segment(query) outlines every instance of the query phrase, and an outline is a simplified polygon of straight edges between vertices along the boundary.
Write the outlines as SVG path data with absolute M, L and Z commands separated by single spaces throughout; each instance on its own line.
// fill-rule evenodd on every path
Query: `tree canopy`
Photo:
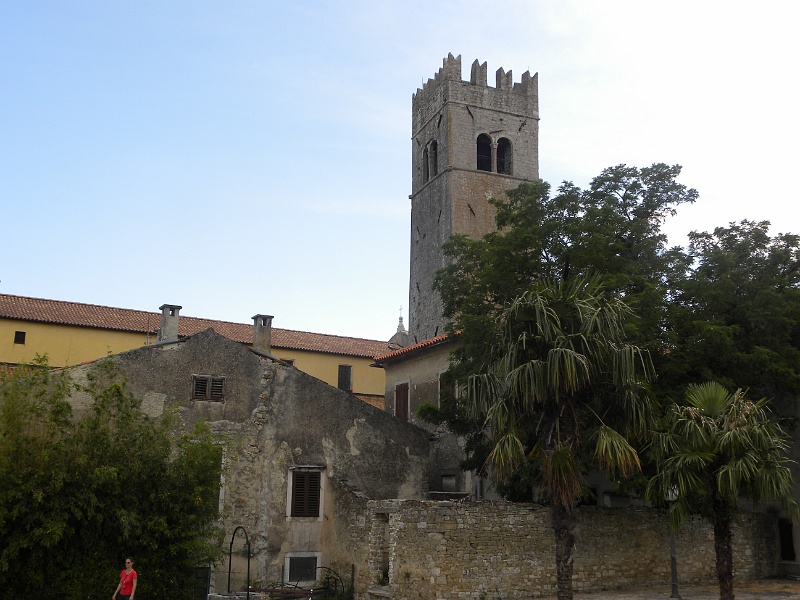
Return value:
M 681 167 L 656 164 L 642 169 L 621 165 L 606 169 L 584 190 L 565 182 L 552 198 L 547 182 L 524 183 L 507 193 L 507 198 L 491 200 L 496 209 L 497 230 L 478 240 L 455 235 L 444 248 L 452 263 L 437 273 L 435 288 L 441 296 L 449 333 L 458 332 L 459 345 L 454 353 L 449 376 L 462 385 L 469 376 L 487 369 L 486 356 L 502 310 L 540 280 L 567 281 L 580 277 L 598 275 L 603 278 L 605 294 L 623 299 L 635 314 L 625 322 L 625 337 L 642 348 L 657 349 L 663 345 L 669 284 L 687 270 L 689 258 L 678 248 L 669 248 L 660 225 L 683 204 L 695 202 L 698 192 L 677 182 Z M 484 421 L 466 409 L 463 399 L 445 397 L 440 408 L 425 406 L 420 415 L 434 423 L 445 423 L 454 433 L 466 437 L 467 468 L 480 469 L 489 451 L 480 432 Z M 511 489 L 503 490 L 512 498 L 527 497 L 526 484 L 517 492 Z
M 624 322 L 631 312 L 621 300 L 605 295 L 598 278 L 575 277 L 567 281 L 542 279 L 532 284 L 531 289 L 506 306 L 499 317 L 498 334 L 488 353 L 487 368 L 469 378 L 465 400 L 473 418 L 485 420 L 481 429 L 486 438 L 489 452 L 487 460 L 493 480 L 503 486 L 523 469 L 533 472 L 542 493 L 551 506 L 555 539 L 558 591 L 559 600 L 572 598 L 572 557 L 575 540 L 576 506 L 582 495 L 587 467 L 592 465 L 613 475 L 629 476 L 640 468 L 639 457 L 627 438 L 645 435 L 651 422 L 651 410 L 646 385 L 653 372 L 648 354 L 624 341 Z
M 710 519 L 714 530 L 717 572 L 722 600 L 733 600 L 733 563 L 731 526 L 740 498 L 751 498 L 756 501 L 779 500 L 791 516 L 800 516 L 794 494 L 794 484 L 787 456 L 789 439 L 779 422 L 771 417 L 767 400 L 749 400 L 741 390 L 731 393 L 717 382 L 707 382 L 689 387 L 683 404 L 673 404 L 668 407 L 663 428 L 653 434 L 651 448 L 659 470 L 648 485 L 646 497 L 660 505 L 669 494 L 675 499 L 670 505 L 670 515 L 674 526 L 678 526 L 692 514 L 700 514 Z
M 680 205 L 696 201 L 698 193 L 677 182 L 681 167 L 657 164 L 641 169 L 621 165 L 604 170 L 585 191 L 565 182 L 552 197 L 547 182 L 525 183 L 495 201 L 497 230 L 477 240 L 455 235 L 444 248 L 451 262 L 437 274 L 434 286 L 441 296 L 449 332 L 456 340 L 448 374 L 456 385 L 441 388 L 463 392 L 442 397 L 439 407 L 424 404 L 419 415 L 432 423 L 443 424 L 466 440 L 464 468 L 485 472 L 491 464 L 498 491 L 511 500 L 530 500 L 532 490 L 541 485 L 554 510 L 557 551 L 559 555 L 559 522 L 568 529 L 571 507 L 579 498 L 583 471 L 595 464 L 628 476 L 643 441 L 635 435 L 651 410 L 653 397 L 668 409 L 668 433 L 660 432 L 654 457 L 669 474 L 675 455 L 702 463 L 703 451 L 679 436 L 695 427 L 696 438 L 711 439 L 717 434 L 700 430 L 718 415 L 698 417 L 701 407 L 673 406 L 691 385 L 710 379 L 732 389 L 749 388 L 753 395 L 792 400 L 800 393 L 800 237 L 790 234 L 768 235 L 769 223 L 745 221 L 708 232 L 691 232 L 688 248 L 668 247 L 661 225 Z M 720 447 L 746 442 L 750 435 L 766 435 L 762 450 L 735 452 L 735 463 L 712 475 L 685 475 L 693 481 L 682 481 L 677 467 L 673 474 L 688 491 L 676 510 L 702 510 L 688 483 L 700 489 L 711 480 L 729 477 L 729 490 L 760 496 L 769 485 L 786 501 L 786 469 L 782 461 L 785 439 L 780 428 L 769 434 L 765 403 L 745 401 L 739 392 L 724 397 L 732 406 Z M 594 281 L 591 295 L 602 306 L 623 306 L 612 336 L 607 331 L 595 338 L 566 318 L 564 291 L 577 286 L 589 291 L 586 281 Z M 627 370 L 630 388 L 616 386 L 615 371 L 623 363 L 611 361 L 601 339 L 622 350 L 639 371 Z M 763 475 L 776 474 L 771 484 L 747 468 L 768 457 Z M 618 456 L 620 463 L 604 462 L 603 447 Z M 648 350 L 658 376 L 654 381 L 643 350 Z M 663 477 L 650 485 L 661 494 L 668 483 Z M 705 498 L 723 497 L 706 490 Z
M 151 420 L 140 410 L 140 404 L 115 378 L 112 362 L 103 362 L 80 391 L 91 400 L 87 413 L 76 419 L 67 397 L 74 393 L 73 384 L 62 374 L 53 374 L 44 363 L 29 369 L 19 369 L 0 380 L 0 588 L 15 597 L 79 599 L 108 597 L 116 586 L 124 555 L 133 555 L 139 575 L 137 594 L 152 599 L 189 597 L 194 568 L 209 564 L 219 557 L 218 500 L 222 450 L 204 424 L 185 434 L 173 414 Z
M 659 389 L 674 399 L 680 399 L 687 384 L 714 380 L 731 389 L 747 389 L 756 397 L 765 396 L 779 402 L 800 395 L 800 236 L 789 234 L 768 235 L 769 222 L 744 221 L 717 228 L 712 232 L 691 232 L 687 254 L 693 267 L 673 282 L 669 306 L 668 341 L 659 358 Z

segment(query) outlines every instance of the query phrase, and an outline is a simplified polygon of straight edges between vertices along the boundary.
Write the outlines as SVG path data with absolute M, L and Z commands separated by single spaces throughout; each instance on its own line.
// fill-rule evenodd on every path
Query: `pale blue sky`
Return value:
M 745 218 L 772 220 L 775 231 L 800 232 L 800 199 L 795 182 L 800 164 L 800 7 L 799 2 L 522 0 L 515 2 L 328 1 L 0 0 L 0 292 L 149 310 L 166 303 L 182 304 L 186 315 L 246 322 L 256 313 L 274 314 L 274 326 L 386 340 L 395 331 L 400 305 L 407 320 L 409 226 L 411 94 L 439 68 L 446 53 L 462 54 L 465 79 L 473 60 L 487 61 L 490 75 L 501 65 L 518 79 L 523 71 L 540 72 L 540 176 L 554 185 L 567 178 L 584 187 L 602 168 L 621 163 L 644 167 L 657 161 L 684 165 L 682 182 L 699 190 L 701 200 L 666 225 L 675 244 L 691 229 L 708 229 Z

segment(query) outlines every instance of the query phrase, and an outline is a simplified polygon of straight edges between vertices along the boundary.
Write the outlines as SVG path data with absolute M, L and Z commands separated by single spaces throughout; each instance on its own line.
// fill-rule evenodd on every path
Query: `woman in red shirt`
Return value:
M 118 592 L 121 600 L 134 600 L 134 596 L 137 584 L 137 574 L 133 567 L 133 560 L 131 557 L 127 557 L 125 561 L 125 569 L 120 572 L 120 582 L 112 596 L 112 600 L 116 599 Z

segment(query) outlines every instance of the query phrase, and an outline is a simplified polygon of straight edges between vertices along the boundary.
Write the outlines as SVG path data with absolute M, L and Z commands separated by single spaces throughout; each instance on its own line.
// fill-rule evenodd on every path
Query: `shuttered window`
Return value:
M 345 391 L 350 392 L 352 391 L 352 366 L 348 365 L 339 365 L 338 370 L 338 388 Z
M 293 471 L 291 513 L 292 517 L 319 517 L 321 474 L 319 471 Z
M 192 399 L 201 400 L 207 400 L 220 401 L 224 400 L 225 377 L 216 377 L 201 375 L 193 375 L 192 388 Z
M 409 417 L 409 384 L 407 383 L 397 384 L 395 388 L 395 415 L 399 420 L 408 421 Z

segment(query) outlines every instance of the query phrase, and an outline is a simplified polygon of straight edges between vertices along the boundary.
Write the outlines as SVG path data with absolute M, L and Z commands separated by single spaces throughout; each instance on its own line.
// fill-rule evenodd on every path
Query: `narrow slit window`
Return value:
M 512 148 L 510 140 L 506 138 L 502 138 L 498 141 L 497 152 L 497 172 L 501 174 L 511 175 L 513 174 L 512 169 L 513 166 L 512 161 Z
M 437 141 L 433 140 L 430 145 L 430 173 L 431 177 L 435 177 L 438 173 L 438 146 Z
M 338 370 L 338 388 L 343 391 L 352 392 L 352 366 L 348 365 L 339 365 Z
M 492 168 L 492 155 L 491 140 L 487 134 L 480 134 L 477 139 L 477 170 L 491 172 Z
M 423 150 L 422 159 L 423 179 L 423 183 L 427 183 L 429 180 L 429 156 L 428 149 L 427 147 Z
M 395 386 L 395 417 L 402 421 L 409 421 L 409 383 L 402 383 Z

